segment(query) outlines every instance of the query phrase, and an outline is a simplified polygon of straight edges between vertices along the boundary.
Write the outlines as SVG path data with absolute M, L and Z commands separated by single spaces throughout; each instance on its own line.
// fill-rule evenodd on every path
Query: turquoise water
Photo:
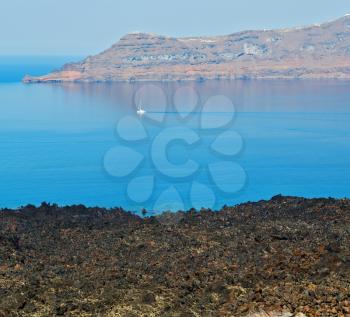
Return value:
M 143 83 L 95 84 L 37 84 L 25 85 L 15 80 L 8 82 L 2 81 L 0 89 L 0 207 L 17 207 L 28 203 L 38 204 L 44 201 L 61 204 L 85 204 L 91 206 L 121 206 L 130 210 L 139 210 L 145 207 L 155 211 L 203 206 L 217 208 L 225 204 L 234 204 L 250 200 L 266 199 L 278 194 L 312 197 L 326 196 L 341 197 L 349 196 L 350 180 L 350 81 L 255 81 L 147 84 Z M 140 101 L 147 114 L 140 118 L 135 111 Z M 12 74 L 12 78 L 17 78 L 23 73 L 23 69 Z M 211 148 L 212 142 L 221 135 L 216 147 Z

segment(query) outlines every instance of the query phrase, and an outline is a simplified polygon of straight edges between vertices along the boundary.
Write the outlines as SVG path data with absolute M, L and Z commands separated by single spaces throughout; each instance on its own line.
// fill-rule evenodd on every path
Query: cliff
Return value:
M 125 36 L 117 43 L 110 48 L 97 55 L 88 57 L 81 62 L 66 65 L 60 70 L 44 76 L 36 77 L 25 76 L 24 82 L 67 82 L 77 81 L 81 82 L 116 81 L 164 81 L 187 80 L 267 78 L 350 78 L 350 14 L 334 21 L 305 27 L 275 30 L 245 31 L 224 36 L 208 37 L 176 38 L 143 33 L 132 33 Z

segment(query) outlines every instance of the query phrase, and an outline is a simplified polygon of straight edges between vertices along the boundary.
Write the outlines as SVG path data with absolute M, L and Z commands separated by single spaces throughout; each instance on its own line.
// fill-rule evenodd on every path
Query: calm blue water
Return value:
M 36 60 L 25 60 L 26 67 L 19 66 L 0 74 L 0 207 L 16 207 L 29 203 L 54 202 L 62 205 L 80 203 L 92 206 L 122 206 L 131 210 L 139 210 L 144 207 L 156 211 L 160 210 L 206 206 L 218 208 L 224 204 L 234 204 L 250 200 L 266 199 L 278 194 L 312 197 L 325 196 L 342 197 L 349 196 L 350 180 L 350 82 L 338 81 L 257 81 L 147 84 L 23 84 L 17 81 L 28 70 L 38 69 Z M 140 100 L 147 114 L 140 118 L 135 112 Z M 57 68 L 62 60 L 51 61 L 51 68 Z M 220 135 L 216 148 L 211 148 L 212 143 Z M 6 61 L 0 59 L 0 68 L 4 69 Z
M 0 56 L 0 83 L 9 82 L 20 82 L 25 75 L 32 75 L 34 76 L 43 75 L 60 68 L 64 64 L 70 62 L 78 61 L 83 58 L 79 56 L 25 56 L 27 57 L 19 56 Z

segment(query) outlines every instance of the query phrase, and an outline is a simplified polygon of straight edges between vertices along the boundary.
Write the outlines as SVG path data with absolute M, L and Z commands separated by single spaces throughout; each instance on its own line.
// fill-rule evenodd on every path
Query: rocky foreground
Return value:
M 143 219 L 119 209 L 109 210 L 76 206 L 60 208 L 54 205 L 43 204 L 39 207 L 29 206 L 16 210 L 1 210 L 0 215 L 0 316 L 176 316 L 180 317 L 201 316 L 298 316 L 350 316 L 350 200 L 308 199 L 278 196 L 269 201 L 263 201 L 224 208 L 219 212 L 206 211 L 170 214 Z
M 304 27 L 274 30 L 244 31 L 223 36 L 209 37 L 176 38 L 144 33 L 134 33 L 128 34 L 110 48 L 97 55 L 88 57 L 80 63 L 67 64 L 60 70 L 44 76 L 34 77 L 26 76 L 23 82 L 99 82 L 122 81 L 165 81 L 223 79 L 240 79 L 311 78 L 315 79 L 326 78 L 350 78 L 350 16 L 347 15 L 335 21 Z

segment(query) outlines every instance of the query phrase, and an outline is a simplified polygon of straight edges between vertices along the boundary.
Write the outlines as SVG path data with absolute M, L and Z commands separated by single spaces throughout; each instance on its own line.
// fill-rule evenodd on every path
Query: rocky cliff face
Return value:
M 223 36 L 211 37 L 175 38 L 143 33 L 133 33 L 125 36 L 117 43 L 105 51 L 95 56 L 91 56 L 79 63 L 67 64 L 59 71 L 40 77 L 25 77 L 24 82 L 81 81 L 85 82 L 108 81 L 158 81 L 257 78 L 350 78 L 350 16 L 347 15 L 335 21 L 306 27 L 276 30 L 246 31 Z

